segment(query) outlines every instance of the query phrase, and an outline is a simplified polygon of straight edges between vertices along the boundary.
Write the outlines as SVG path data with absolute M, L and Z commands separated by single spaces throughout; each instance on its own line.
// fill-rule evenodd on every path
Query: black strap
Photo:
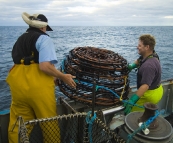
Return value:
M 153 54 L 149 55 L 148 57 L 143 60 L 143 57 L 141 55 L 137 60 L 139 64 L 139 65 L 138 69 L 147 59 L 155 57 L 156 58 L 159 60 L 159 56 L 158 55 L 155 51 L 154 49 Z

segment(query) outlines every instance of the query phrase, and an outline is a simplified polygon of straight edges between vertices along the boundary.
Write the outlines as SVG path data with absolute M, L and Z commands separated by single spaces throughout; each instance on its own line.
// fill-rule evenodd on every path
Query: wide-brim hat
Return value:
M 28 13 L 24 12 L 23 11 L 22 16 L 23 20 L 30 26 L 32 27 L 39 28 L 47 27 L 47 29 L 45 30 L 50 31 L 54 31 L 52 29 L 48 24 L 48 19 L 42 14 L 37 14 L 29 15 Z

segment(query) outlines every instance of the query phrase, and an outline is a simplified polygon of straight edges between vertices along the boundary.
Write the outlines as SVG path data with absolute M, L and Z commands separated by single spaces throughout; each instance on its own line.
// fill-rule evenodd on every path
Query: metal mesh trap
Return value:
M 127 64 L 127 60 L 125 59 L 121 56 L 114 52 L 109 50 L 92 47 L 77 47 L 70 51 L 68 56 L 67 55 L 62 64 L 61 69 L 62 72 L 71 74 L 75 76 L 76 76 L 76 80 L 77 88 L 75 89 L 72 88 L 67 85 L 61 81 L 59 81 L 59 87 L 61 91 L 62 92 L 68 97 L 77 101 L 84 102 L 82 103 L 92 104 L 93 89 L 94 83 L 96 87 L 95 98 L 95 104 L 97 105 L 101 105 L 106 106 L 115 105 L 120 103 L 120 100 L 114 95 L 110 93 L 110 90 L 116 93 L 122 99 L 126 99 L 128 94 L 129 84 L 128 75 Z

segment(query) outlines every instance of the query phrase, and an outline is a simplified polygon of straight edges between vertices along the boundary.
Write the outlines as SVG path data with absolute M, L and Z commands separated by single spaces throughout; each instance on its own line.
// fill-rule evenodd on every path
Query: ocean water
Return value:
M 47 32 L 50 36 L 55 44 L 56 53 L 59 62 L 55 65 L 57 69 L 61 66 L 61 62 L 71 49 L 81 46 L 91 46 L 101 48 L 105 48 L 113 51 L 124 57 L 130 63 L 131 63 L 138 58 L 137 50 L 136 47 L 138 43 L 138 39 L 140 35 L 149 33 L 155 36 L 156 40 L 156 44 L 155 49 L 159 56 L 162 68 L 162 80 L 168 79 L 172 79 L 173 77 L 173 27 L 166 27 L 168 26 L 162 27 L 152 27 L 148 26 L 144 27 L 141 26 L 137 27 L 63 27 L 57 26 L 59 27 L 53 27 L 54 32 Z M 16 27 L 0 26 L 0 111 L 5 109 L 9 109 L 11 100 L 10 89 L 5 81 L 9 70 L 13 65 L 11 56 L 11 52 L 13 45 L 19 36 L 26 31 L 27 27 Z M 130 85 L 136 85 L 136 74 L 133 70 L 129 75 L 130 81 Z M 56 96 L 62 95 L 57 86 L 56 91 Z

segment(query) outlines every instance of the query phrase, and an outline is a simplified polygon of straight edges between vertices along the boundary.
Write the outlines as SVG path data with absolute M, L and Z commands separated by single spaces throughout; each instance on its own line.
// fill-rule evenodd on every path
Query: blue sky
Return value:
M 30 14 L 41 13 L 47 16 L 49 21 L 49 26 L 173 26 L 173 0 L 30 0 L 26 1 L 24 0 L 0 0 L 0 20 L 1 18 L 0 26 L 26 26 L 26 24 L 23 20 L 21 16 L 22 12 L 26 12 Z

